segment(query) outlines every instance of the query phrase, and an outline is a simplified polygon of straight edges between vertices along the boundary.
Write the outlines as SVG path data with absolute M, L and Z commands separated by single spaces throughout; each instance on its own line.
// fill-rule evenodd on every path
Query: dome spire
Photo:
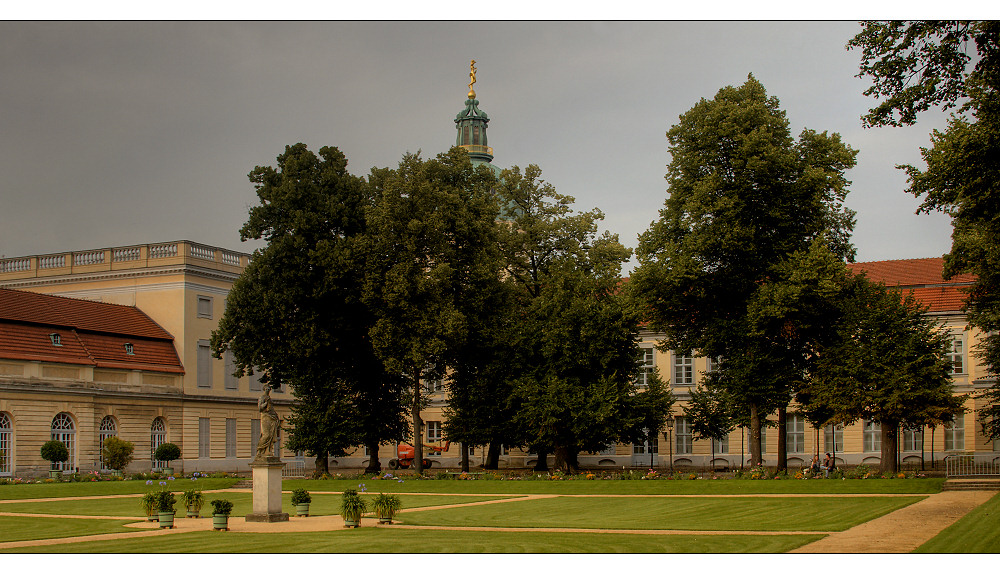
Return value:
M 478 101 L 473 87 L 476 82 L 476 73 L 475 60 L 471 60 L 470 65 L 468 98 L 465 102 L 465 109 L 458 114 L 454 120 L 458 131 L 455 145 L 467 150 L 474 164 L 483 163 L 489 164 L 493 158 L 493 149 L 487 145 L 487 137 L 486 133 L 489 120 L 488 115 L 478 108 Z

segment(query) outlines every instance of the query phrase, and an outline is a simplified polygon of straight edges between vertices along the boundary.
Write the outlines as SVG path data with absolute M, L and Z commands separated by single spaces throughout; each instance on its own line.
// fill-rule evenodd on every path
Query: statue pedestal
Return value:
M 289 515 L 282 512 L 282 495 L 281 491 L 282 475 L 282 468 L 286 465 L 277 457 L 270 456 L 262 459 L 256 459 L 251 463 L 253 482 L 253 493 L 252 512 L 245 517 L 246 522 L 280 522 L 289 520 Z

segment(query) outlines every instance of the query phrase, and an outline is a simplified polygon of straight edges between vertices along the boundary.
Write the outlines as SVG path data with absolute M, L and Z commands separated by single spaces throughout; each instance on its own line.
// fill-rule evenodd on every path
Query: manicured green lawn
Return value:
M 37 553 L 379 553 L 717 553 L 781 553 L 818 539 L 820 535 L 754 535 L 742 536 L 728 535 L 706 536 L 682 535 L 673 536 L 657 535 L 591 534 L 586 533 L 425 531 L 402 530 L 389 527 L 342 530 L 330 532 L 267 534 L 224 532 L 203 532 L 165 535 L 153 538 L 116 540 L 11 549 L 0 552 Z
M 283 489 L 305 488 L 310 491 L 342 491 L 349 488 L 359 489 L 359 484 L 364 484 L 370 492 L 419 492 L 497 494 L 753 494 L 925 494 L 940 492 L 943 478 L 909 479 L 841 480 L 665 480 L 432 480 L 414 479 L 404 475 L 402 484 L 395 480 L 345 479 L 316 480 L 298 479 L 283 481 Z
M 141 493 L 160 488 L 157 480 L 151 486 L 140 480 L 124 480 L 126 481 L 78 482 L 0 485 L 0 500 L 25 499 L 82 496 L 94 496 Z M 167 482 L 171 490 L 180 491 L 192 488 L 207 490 L 228 488 L 237 482 L 235 478 L 200 478 L 195 481 L 188 479 L 177 479 Z
M 0 516 L 0 542 L 4 542 L 58 538 L 120 532 L 135 532 L 135 529 L 122 526 L 132 521 L 126 520 L 98 519 L 39 518 Z
M 46 502 L 0 503 L 0 512 L 22 512 L 26 513 L 139 517 L 143 516 L 138 497 L 121 498 L 52 501 Z M 400 497 L 404 508 L 410 508 L 482 501 L 500 499 L 508 497 L 428 495 L 427 496 L 402 494 Z M 201 511 L 201 516 L 211 516 L 211 499 L 224 498 L 234 502 L 233 516 L 243 516 L 252 511 L 252 494 L 243 492 L 204 493 L 205 503 Z M 342 496 L 338 494 L 313 494 L 310 509 L 310 515 L 323 515 L 338 514 Z M 294 507 L 291 503 L 291 494 L 287 492 L 283 494 L 283 510 L 293 515 Z M 186 509 L 178 502 L 176 506 L 177 516 L 184 517 Z M 366 498 L 371 499 L 370 493 L 366 493 Z
M 922 553 L 1000 553 L 1000 494 L 997 494 L 984 504 L 974 509 L 968 514 L 919 547 L 913 552 Z
M 840 531 L 916 502 L 924 497 L 860 498 L 646 498 L 571 498 L 565 497 L 509 502 L 501 504 L 400 514 L 399 521 L 406 524 L 452 526 L 601 528 L 703 530 Z

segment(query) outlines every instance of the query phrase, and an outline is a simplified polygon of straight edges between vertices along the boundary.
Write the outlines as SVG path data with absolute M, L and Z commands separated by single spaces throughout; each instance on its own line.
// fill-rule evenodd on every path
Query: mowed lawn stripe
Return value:
M 924 496 L 875 498 L 871 497 L 763 498 L 591 498 L 561 497 L 511 501 L 506 503 L 441 510 L 426 510 L 399 515 L 401 523 L 417 525 L 474 527 L 652 529 L 669 530 L 756 531 L 840 531 L 921 500 Z
M 311 533 L 273 533 L 199 532 L 174 534 L 148 539 L 122 539 L 19 548 L 0 551 L 23 553 L 270 553 L 474 553 L 517 553 L 781 553 L 819 539 L 820 535 L 741 536 L 719 535 L 686 535 L 594 534 L 590 533 L 426 531 L 394 529 L 389 527 L 353 529 Z
M 8 542 L 72 537 L 106 533 L 135 532 L 135 528 L 128 528 L 124 525 L 135 521 L 126 519 L 121 520 L 111 519 L 87 519 L 35 517 L 0 516 L 0 542 Z
M 21 502 L 0 504 L 0 513 L 23 513 L 65 515 L 85 515 L 135 517 L 142 515 L 139 497 L 131 497 L 35 502 Z M 431 506 L 478 502 L 511 498 L 504 496 L 451 496 L 445 495 L 413 496 L 399 494 L 404 509 Z M 201 510 L 201 516 L 210 516 L 212 509 L 210 501 L 217 498 L 226 498 L 234 503 L 233 516 L 243 516 L 252 511 L 252 494 L 245 492 L 223 492 L 209 493 L 204 493 L 205 503 Z M 310 515 L 324 515 L 339 514 L 341 495 L 313 493 L 310 508 Z M 290 493 L 283 493 L 283 509 L 290 514 L 295 512 Z M 186 510 L 180 502 L 179 496 L 175 507 L 178 517 L 184 517 Z M 363 496 L 370 504 L 371 500 L 370 492 Z

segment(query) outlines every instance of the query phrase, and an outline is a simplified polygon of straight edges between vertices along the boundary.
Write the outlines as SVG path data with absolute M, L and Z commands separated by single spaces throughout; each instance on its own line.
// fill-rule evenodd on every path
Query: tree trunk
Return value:
M 484 464 L 484 469 L 491 470 L 497 470 L 499 467 L 499 458 L 502 445 L 498 442 L 492 440 L 489 444 L 487 452 L 486 460 Z
M 566 461 L 567 473 L 572 474 L 579 474 L 579 468 L 578 455 L 579 451 L 576 447 L 567 448 L 566 457 Z
M 761 421 L 758 406 L 754 403 L 750 403 L 750 420 L 749 424 L 750 436 L 749 443 L 751 458 L 751 466 L 762 465 L 761 448 Z
M 538 451 L 537 455 L 538 457 L 535 465 L 533 469 L 536 472 L 547 472 L 548 470 L 547 460 L 548 452 L 541 449 L 537 449 Z
M 574 474 L 578 472 L 578 465 L 576 449 L 562 445 L 557 445 L 554 450 L 555 459 L 554 466 L 556 470 L 561 470 L 568 474 Z
M 880 472 L 889 472 L 894 474 L 898 472 L 897 455 L 898 422 L 881 421 L 881 455 Z
M 787 407 L 783 406 L 777 410 L 778 426 L 777 469 L 778 472 L 787 471 Z
M 461 472 L 469 473 L 469 450 L 466 444 L 463 442 L 460 446 L 461 450 L 461 456 L 460 468 Z
M 379 448 L 379 440 L 373 440 L 364 446 L 366 446 L 369 453 L 369 457 L 368 464 L 364 472 L 372 474 L 378 474 L 381 470 L 381 466 L 378 454 Z
M 423 470 L 423 465 L 422 424 L 420 415 L 421 381 L 421 367 L 416 367 L 412 376 L 413 384 L 413 401 L 411 409 L 412 419 L 414 458 L 413 468 L 417 474 L 422 474 Z
M 313 473 L 313 478 L 318 478 L 325 474 L 329 474 L 328 458 L 327 453 L 319 453 L 316 457 L 315 465 L 315 469 Z

